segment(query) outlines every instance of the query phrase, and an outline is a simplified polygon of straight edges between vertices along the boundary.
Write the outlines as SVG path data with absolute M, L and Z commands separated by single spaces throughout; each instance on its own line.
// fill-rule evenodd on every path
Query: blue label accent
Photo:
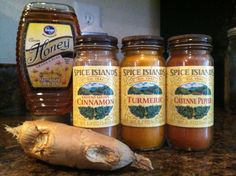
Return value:
M 47 26 L 45 27 L 44 28 L 44 33 L 48 34 L 46 35 L 51 35 L 55 33 L 55 28 L 52 26 Z

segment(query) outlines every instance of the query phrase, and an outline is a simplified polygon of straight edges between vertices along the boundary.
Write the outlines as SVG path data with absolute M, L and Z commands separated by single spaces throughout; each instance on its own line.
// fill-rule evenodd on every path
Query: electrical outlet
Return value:
M 101 30 L 100 12 L 100 11 L 99 7 L 94 5 L 84 3 L 76 2 L 75 0 L 74 5 L 79 22 L 80 26 L 82 32 L 100 32 Z
M 83 16 L 83 20 L 82 20 L 85 24 L 90 25 L 92 25 L 94 22 L 94 18 L 93 14 L 89 13 L 85 13 Z

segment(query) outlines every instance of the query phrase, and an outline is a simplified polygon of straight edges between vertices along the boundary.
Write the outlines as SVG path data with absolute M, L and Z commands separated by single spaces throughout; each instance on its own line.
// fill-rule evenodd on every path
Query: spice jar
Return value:
M 103 134 L 117 138 L 118 136 L 119 110 L 119 66 L 118 62 L 115 57 L 117 49 L 117 38 L 111 36 L 105 35 L 87 35 L 78 37 L 77 42 L 76 49 L 77 53 L 73 69 L 73 125 L 80 127 L 89 128 L 97 132 L 103 133 Z
M 124 58 L 121 63 L 121 122 L 122 126 L 121 133 L 122 140 L 132 148 L 140 150 L 151 150 L 160 148 L 164 142 L 165 109 L 165 62 L 163 56 L 163 39 L 157 36 L 141 35 L 139 36 L 130 36 L 122 39 Z
M 168 39 L 169 53 L 169 57 L 167 63 L 167 135 L 169 143 L 175 148 L 191 151 L 192 150 L 203 150 L 208 148 L 212 142 L 213 131 L 214 93 L 214 74 L 213 59 L 210 54 L 212 48 L 211 43 L 212 40 L 210 36 L 197 34 L 189 34 L 185 35 L 175 36 Z
M 236 113 L 236 27 L 228 30 L 228 36 L 229 40 L 228 47 L 225 59 L 225 80 L 224 101 L 225 108 L 228 112 L 232 113 Z
M 46 3 L 34 2 L 26 5 L 22 14 L 19 25 L 17 36 L 16 54 L 17 62 L 17 66 L 21 89 L 25 98 L 27 107 L 33 118 L 45 118 L 49 120 L 69 122 L 72 109 L 72 71 L 74 55 L 74 40 L 80 33 L 79 25 L 73 8 L 67 5 L 54 3 Z

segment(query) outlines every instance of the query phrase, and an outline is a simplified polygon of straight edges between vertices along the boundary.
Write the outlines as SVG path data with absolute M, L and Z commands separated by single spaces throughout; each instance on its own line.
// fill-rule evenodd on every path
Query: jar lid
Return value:
M 170 37 L 168 40 L 168 46 L 169 48 L 184 47 L 198 46 L 211 48 L 212 47 L 211 42 L 212 44 L 212 40 L 211 36 L 203 34 L 184 34 L 186 35 L 181 35 Z
M 70 12 L 75 13 L 74 8 L 68 5 L 64 4 L 57 3 L 41 2 L 32 2 L 28 4 L 27 4 L 24 9 L 25 10 L 40 10 L 53 11 L 66 12 Z
M 123 38 L 122 41 L 122 50 L 123 50 L 136 47 L 141 48 L 139 47 L 143 48 L 152 47 L 149 49 L 153 49 L 162 48 L 163 46 L 163 38 L 159 36 L 151 35 L 136 35 L 132 36 L 128 36 Z
M 102 48 L 102 46 L 117 48 L 117 44 L 118 42 L 117 38 L 112 36 L 106 35 L 82 35 L 84 36 L 79 36 L 76 41 L 76 48 L 85 47 L 92 47 L 90 46 L 94 47 L 97 46 L 97 47 L 101 46 Z
M 227 31 L 227 37 L 229 37 L 236 36 L 236 27 L 232 28 Z

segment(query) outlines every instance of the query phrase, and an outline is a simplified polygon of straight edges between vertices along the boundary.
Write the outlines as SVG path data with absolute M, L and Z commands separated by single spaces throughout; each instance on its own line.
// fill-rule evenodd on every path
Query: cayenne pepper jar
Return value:
M 212 47 L 211 42 L 212 40 L 210 36 L 198 34 L 188 34 L 186 35 L 175 36 L 168 39 L 169 53 L 169 57 L 167 63 L 167 135 L 169 143 L 175 148 L 191 151 L 195 151 L 207 149 L 212 143 L 213 132 L 214 100 L 214 74 L 213 59 L 210 53 Z
M 103 133 L 103 134 L 117 138 L 118 136 L 119 112 L 119 66 L 118 62 L 116 58 L 117 44 L 117 38 L 111 36 L 105 35 L 87 35 L 78 37 L 77 42 L 76 48 L 77 54 L 74 65 L 73 70 L 73 125 L 80 127 L 89 128 L 97 132 Z
M 48 3 L 34 2 L 26 5 L 22 14 L 19 25 L 17 36 L 16 52 L 17 66 L 21 89 L 25 98 L 27 107 L 33 118 L 45 118 L 49 120 L 69 122 L 72 109 L 72 71 L 74 55 L 74 43 L 75 39 L 80 33 L 79 25 L 73 8 L 67 5 L 54 3 Z
M 163 56 L 163 38 L 156 36 L 142 35 L 140 36 L 131 36 L 123 38 L 122 42 L 123 46 L 122 49 L 124 53 L 124 58 L 121 63 L 121 122 L 122 126 L 121 133 L 122 140 L 132 148 L 140 150 L 151 150 L 160 148 L 164 142 L 165 108 L 165 62 Z

